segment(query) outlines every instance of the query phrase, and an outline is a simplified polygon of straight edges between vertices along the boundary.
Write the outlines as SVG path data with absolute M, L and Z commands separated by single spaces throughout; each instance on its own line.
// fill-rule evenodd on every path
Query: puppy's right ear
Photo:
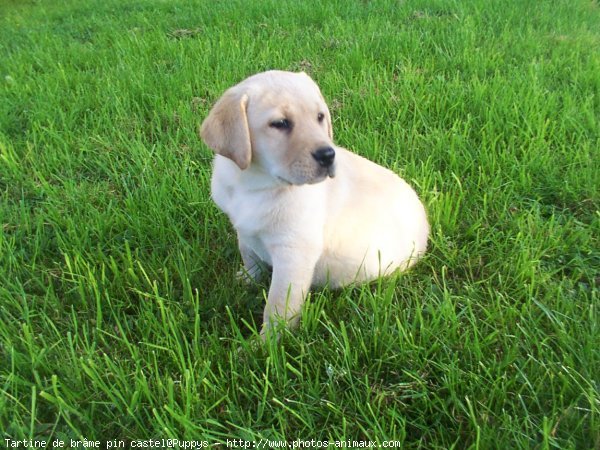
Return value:
M 248 96 L 230 89 L 219 99 L 201 125 L 199 134 L 209 148 L 215 152 L 228 158 L 235 162 L 241 170 L 247 169 L 251 160 L 251 141 L 246 112 L 248 101 Z

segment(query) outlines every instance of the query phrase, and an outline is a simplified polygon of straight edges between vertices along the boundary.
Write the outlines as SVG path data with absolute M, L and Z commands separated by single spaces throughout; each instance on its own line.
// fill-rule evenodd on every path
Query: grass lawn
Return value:
M 446 0 L 302 1 L 0 0 L 0 448 L 24 440 L 102 441 L 173 438 L 226 444 L 228 439 L 287 441 L 393 441 L 403 448 L 600 449 L 600 249 L 600 5 L 595 1 L 458 1 Z M 240 263 L 233 228 L 210 200 L 211 152 L 197 139 L 197 127 L 221 92 L 250 74 L 272 68 L 306 71 L 318 82 L 333 112 L 335 141 L 397 172 L 414 186 L 426 204 L 433 229 L 429 253 L 411 272 L 367 286 L 312 292 L 300 329 L 262 347 L 252 344 L 260 323 L 267 284 L 248 288 L 234 280 Z

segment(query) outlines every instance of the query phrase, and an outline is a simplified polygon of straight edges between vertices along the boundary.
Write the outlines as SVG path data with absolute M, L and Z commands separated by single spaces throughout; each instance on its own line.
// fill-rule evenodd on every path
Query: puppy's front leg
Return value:
M 297 325 L 305 298 L 311 286 L 315 266 L 319 256 L 316 252 L 308 251 L 304 249 L 281 248 L 272 253 L 273 259 L 273 273 L 266 306 L 264 312 L 263 328 L 261 334 L 265 334 L 268 330 L 274 326 L 277 320 L 284 320 L 290 327 Z

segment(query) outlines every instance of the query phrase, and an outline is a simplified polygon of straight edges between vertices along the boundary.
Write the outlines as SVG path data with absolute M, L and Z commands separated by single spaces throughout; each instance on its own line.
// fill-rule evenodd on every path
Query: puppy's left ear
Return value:
M 327 125 L 329 139 L 333 142 L 333 131 L 331 115 L 326 103 L 325 99 L 321 92 L 319 87 L 309 75 L 306 72 L 302 71 L 299 74 L 309 79 L 314 85 L 319 93 L 322 100 L 325 105 L 325 117 Z
M 251 161 L 251 144 L 250 133 L 246 114 L 248 101 L 248 95 L 239 93 L 236 89 L 230 89 L 219 99 L 201 125 L 199 133 L 204 142 L 216 153 L 224 156 L 235 162 L 241 170 L 247 169 Z
M 329 139 L 333 142 L 333 133 L 332 120 L 330 112 L 328 108 L 326 108 L 325 118 L 327 125 Z

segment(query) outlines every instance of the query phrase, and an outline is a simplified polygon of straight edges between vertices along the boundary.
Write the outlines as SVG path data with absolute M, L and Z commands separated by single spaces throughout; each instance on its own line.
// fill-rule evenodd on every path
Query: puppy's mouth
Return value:
M 291 186 L 295 184 L 284 178 L 280 176 L 276 176 L 276 178 L 284 184 L 288 186 Z
M 274 173 L 276 179 L 286 186 L 298 186 L 316 184 L 324 181 L 328 178 L 334 178 L 336 174 L 336 164 L 325 167 L 319 167 L 319 169 L 313 172 L 312 171 L 308 173 L 304 172 L 296 173 L 297 174 L 292 173 L 287 176 L 275 175 Z
M 320 172 L 313 177 L 306 180 L 303 184 L 315 184 L 320 183 L 324 181 L 328 178 L 334 178 L 336 174 L 335 166 L 333 165 L 318 171 Z

